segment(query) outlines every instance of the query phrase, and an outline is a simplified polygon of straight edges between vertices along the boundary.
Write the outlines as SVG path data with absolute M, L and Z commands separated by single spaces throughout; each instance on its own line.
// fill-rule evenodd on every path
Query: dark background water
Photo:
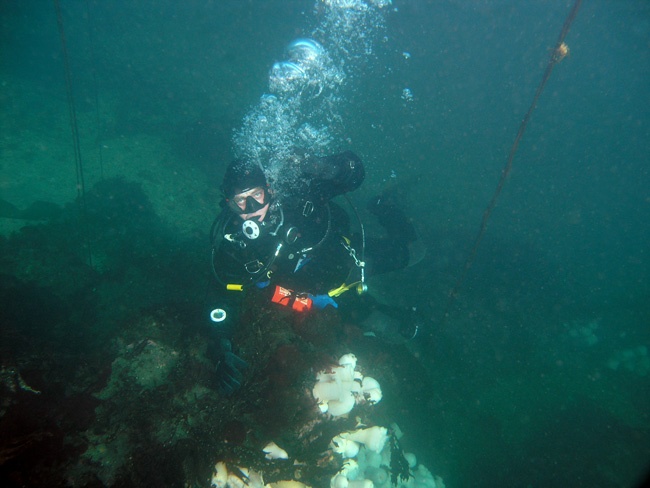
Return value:
M 429 315 L 433 345 L 415 351 L 438 387 L 427 399 L 415 399 L 411 420 L 405 419 L 425 463 L 455 486 L 618 486 L 634 481 L 650 457 L 650 390 L 647 371 L 612 370 L 606 364 L 617 352 L 650 344 L 650 150 L 650 6 L 644 1 L 585 1 L 566 40 L 571 54 L 556 66 L 521 143 L 511 173 L 471 269 L 448 316 L 446 295 L 456 280 L 503 167 L 522 118 L 530 104 L 571 2 L 516 1 L 397 1 L 387 17 L 386 39 L 345 93 L 344 113 L 351 147 L 366 160 L 368 177 L 361 199 L 383 189 L 394 171 L 430 251 L 420 265 L 401 274 L 400 291 L 390 294 L 395 301 L 418 304 Z M 78 112 L 93 114 L 97 95 L 102 109 L 97 123 L 81 125 L 82 136 L 106 145 L 121 136 L 157 135 L 169 141 L 177 166 L 198 169 L 197 190 L 212 192 L 216 209 L 216 183 L 232 152 L 231 134 L 267 87 L 268 69 L 292 39 L 307 34 L 314 23 L 313 1 L 115 2 L 65 2 L 62 8 Z M 0 68 L 6 85 L 36 113 L 65 100 L 62 59 L 54 9 L 50 3 L 0 1 Z M 597 344 L 588 345 L 568 332 L 596 322 Z M 8 131 L 29 130 L 18 116 L 2 125 Z M 415 100 L 406 103 L 400 96 L 404 88 L 411 89 Z M 45 119 L 35 131 L 49 131 L 56 122 Z M 4 183 L 21 176 L 4 172 Z M 75 189 L 74 173 L 70 168 L 70 188 Z M 132 161 L 146 170 L 147 160 Z M 100 178 L 90 171 L 89 182 Z

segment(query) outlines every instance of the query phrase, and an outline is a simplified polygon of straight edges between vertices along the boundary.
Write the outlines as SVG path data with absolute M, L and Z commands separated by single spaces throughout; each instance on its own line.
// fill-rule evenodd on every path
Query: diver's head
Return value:
M 266 216 L 270 205 L 271 193 L 264 173 L 258 165 L 242 159 L 238 159 L 232 162 L 226 170 L 221 188 L 226 202 L 232 211 L 236 213 L 244 220 L 256 219 L 261 222 Z
M 231 208 L 244 220 L 248 220 L 256 218 L 260 222 L 264 220 L 268 211 L 270 204 L 270 191 L 264 187 L 255 187 L 251 189 L 237 194 L 233 198 L 228 201 Z

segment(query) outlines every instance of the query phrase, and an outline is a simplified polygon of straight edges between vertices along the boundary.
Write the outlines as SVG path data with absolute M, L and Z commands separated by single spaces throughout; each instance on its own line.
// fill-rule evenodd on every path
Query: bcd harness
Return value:
M 212 232 L 212 261 L 213 271 L 218 281 L 225 285 L 227 290 L 241 291 L 253 285 L 259 286 L 271 280 L 272 271 L 271 267 L 286 247 L 294 244 L 300 235 L 299 229 L 294 226 L 289 227 L 286 232 L 282 232 L 284 224 L 284 212 L 281 204 L 276 203 L 279 213 L 279 224 L 271 224 L 272 231 L 267 228 L 268 235 L 276 237 L 276 241 L 273 247 L 273 251 L 264 262 L 258 259 L 254 259 L 242 265 L 250 277 L 242 283 L 228 283 L 221 279 L 215 266 L 216 253 L 224 240 L 243 248 L 248 246 L 247 241 L 258 238 L 263 231 L 259 230 L 259 226 L 254 221 L 244 221 L 240 232 L 229 234 L 225 233 L 225 229 L 236 215 L 230 214 L 224 218 L 218 217 L 213 225 Z M 337 297 L 356 286 L 358 294 L 364 293 L 367 289 L 365 281 L 365 263 L 363 259 L 363 248 L 365 248 L 365 236 L 363 224 L 356 209 L 345 195 L 355 214 L 362 230 L 362 252 L 360 258 L 352 246 L 349 238 L 341 236 L 340 243 L 347 251 L 354 263 L 345 282 L 328 292 L 329 297 Z M 306 293 L 299 293 L 277 285 L 272 298 L 273 302 L 292 307 L 295 311 L 308 311 L 311 307 L 311 300 Z M 327 226 L 323 235 L 317 243 L 292 252 L 289 256 L 293 254 L 300 256 L 294 272 L 298 271 L 311 258 L 307 255 L 321 246 L 332 232 L 332 213 L 329 203 L 325 203 L 325 208 L 327 212 Z M 308 218 L 314 210 L 314 203 L 307 200 L 302 202 L 302 216 Z M 355 269 L 359 269 L 359 279 L 351 283 L 347 284 Z

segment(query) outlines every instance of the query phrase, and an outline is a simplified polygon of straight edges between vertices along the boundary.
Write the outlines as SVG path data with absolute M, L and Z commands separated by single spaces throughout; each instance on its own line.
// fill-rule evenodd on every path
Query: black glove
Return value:
M 365 170 L 362 162 L 358 156 L 349 150 L 339 154 L 322 157 L 317 157 L 313 156 L 305 159 L 302 163 L 302 172 L 305 177 L 310 180 L 310 186 L 309 190 L 311 194 L 317 196 L 326 201 L 334 197 L 357 189 L 361 184 L 365 177 Z
M 218 388 L 220 393 L 224 395 L 229 395 L 241 387 L 241 383 L 243 379 L 243 375 L 242 371 L 248 367 L 248 364 L 241 358 L 232 352 L 232 345 L 230 340 L 226 339 L 221 339 L 220 343 L 221 349 L 221 355 L 217 364 L 216 371 Z

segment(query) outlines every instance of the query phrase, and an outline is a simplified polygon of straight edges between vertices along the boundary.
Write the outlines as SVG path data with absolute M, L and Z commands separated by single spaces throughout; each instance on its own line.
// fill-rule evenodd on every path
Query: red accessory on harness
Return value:
M 278 285 L 277 284 L 271 301 L 286 306 L 291 305 L 292 309 L 299 312 L 305 312 L 310 310 L 312 306 L 312 300 L 306 295 L 301 295 L 297 294 L 292 290 L 284 288 Z

